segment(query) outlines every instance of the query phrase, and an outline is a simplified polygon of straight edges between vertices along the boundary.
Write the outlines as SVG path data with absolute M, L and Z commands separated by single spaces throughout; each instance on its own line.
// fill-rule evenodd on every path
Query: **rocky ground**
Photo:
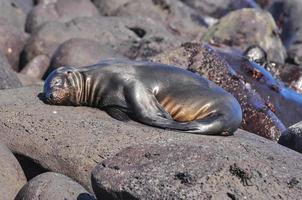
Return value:
M 145 0 L 0 0 L 0 189 L 0 200 L 17 199 L 75 199 L 80 200 L 99 199 L 300 199 L 302 192 L 302 75 L 301 16 L 302 4 L 300 0 Z M 243 109 L 243 121 L 240 128 L 231 137 L 206 136 L 187 134 L 154 128 L 131 121 L 126 123 L 115 120 L 104 112 L 94 108 L 46 105 L 41 100 L 43 79 L 54 69 L 63 65 L 82 66 L 96 63 L 102 59 L 112 57 L 151 61 L 174 65 L 204 76 L 235 96 Z

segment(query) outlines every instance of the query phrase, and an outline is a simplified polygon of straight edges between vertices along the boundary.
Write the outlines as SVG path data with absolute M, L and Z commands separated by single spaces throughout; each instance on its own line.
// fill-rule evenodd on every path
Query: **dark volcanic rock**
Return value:
M 90 1 L 84 0 L 59 0 L 54 3 L 44 4 L 40 4 L 34 7 L 31 11 L 27 17 L 26 24 L 26 31 L 31 33 L 32 32 L 44 23 L 48 21 L 52 21 L 67 22 L 77 17 L 86 17 L 99 16 L 99 13 L 97 9 Z
M 143 57 L 151 56 L 173 47 L 181 43 L 181 40 L 171 34 L 163 27 L 150 19 L 140 19 L 129 17 L 81 17 L 83 18 L 78 18 L 67 23 L 53 22 L 49 22 L 44 25 L 32 35 L 25 47 L 23 58 L 27 63 L 36 56 L 42 54 L 52 57 L 53 53 L 55 52 L 59 45 L 68 40 L 74 38 L 83 38 L 97 41 L 101 46 L 109 46 L 124 55 L 130 58 Z
M 243 8 L 253 8 L 257 7 L 256 3 L 252 0 L 214 0 L 216 1 L 210 0 L 180 0 L 191 7 L 195 9 L 204 15 L 208 15 L 212 17 L 219 18 L 223 17 L 225 15 L 231 11 Z
M 16 73 L 12 70 L 5 56 L 1 54 L 3 53 L 0 50 L 0 90 L 3 89 L 20 87 L 22 85 L 17 77 Z
M 30 200 L 34 199 L 53 200 L 76 200 L 74 199 L 81 200 L 95 200 L 95 198 L 90 194 L 80 185 L 74 181 L 72 179 L 61 174 L 51 172 L 47 172 L 37 176 L 28 182 L 19 192 L 15 199 L 16 200 Z
M 27 36 L 24 32 L 25 31 L 21 30 L 10 24 L 6 18 L 0 17 L 0 36 L 1 34 L 0 41 L 0 50 L 4 53 L 8 60 L 11 66 L 15 71 L 19 71 L 19 59 L 20 53 L 22 50 L 24 46 Z
M 239 75 L 248 83 L 250 87 L 258 93 L 262 98 L 269 109 L 275 113 L 278 117 L 287 127 L 298 122 L 302 120 L 302 95 L 297 93 L 289 88 L 284 87 L 283 83 L 275 79 L 270 73 L 260 66 L 253 62 L 250 62 L 246 59 L 242 57 L 227 53 L 220 53 L 220 54 Z
M 162 24 L 172 33 L 176 35 L 181 36 L 188 41 L 190 41 L 198 36 L 202 35 L 206 29 L 204 20 L 200 14 L 184 4 L 178 0 L 147 0 L 143 1 L 139 0 L 93 0 L 93 1 L 103 15 L 108 16 L 131 16 L 141 18 L 150 18 Z
M 277 140 L 280 134 L 285 128 L 283 124 L 274 113 L 265 101 L 251 88 L 249 83 L 238 73 L 232 67 L 224 58 L 211 48 L 207 46 L 195 43 L 188 43 L 177 49 L 164 53 L 153 58 L 152 60 L 166 64 L 169 64 L 178 66 L 182 66 L 207 78 L 223 88 L 227 91 L 234 95 L 241 105 L 243 112 L 243 121 L 241 126 L 243 129 L 262 136 L 272 139 Z
M 14 156 L 12 152 L 4 145 L 0 143 L 0 199 L 6 200 L 13 199 L 14 199 L 18 192 L 26 182 L 26 178 L 20 165 L 17 160 Z
M 291 126 L 283 133 L 282 134 L 278 142 L 283 145 L 287 147 L 302 153 L 302 121 L 298 122 L 298 123 Z
M 301 155 L 296 152 L 282 148 L 274 143 L 258 137 L 248 134 L 239 139 L 229 137 L 218 140 L 208 137 L 206 142 L 201 144 L 166 144 L 140 145 L 131 147 L 124 149 L 115 156 L 104 161 L 95 168 L 92 173 L 92 181 L 94 192 L 98 198 L 107 200 L 118 199 L 296 199 L 300 199 L 302 190 L 302 162 Z
M 95 64 L 99 62 L 102 59 L 113 57 L 122 57 L 116 52 L 118 51 L 114 49 L 108 45 L 102 45 L 96 41 L 87 39 L 79 38 L 74 38 L 69 40 L 68 40 L 59 46 L 59 47 L 54 54 L 51 63 L 51 68 L 55 68 L 63 66 L 85 66 Z
M 232 12 L 221 19 L 218 23 L 212 26 L 204 35 L 202 41 L 206 42 L 217 43 L 222 43 L 236 48 L 244 52 L 250 45 L 258 45 L 264 49 L 267 53 L 267 56 L 269 60 L 281 63 L 283 63 L 286 57 L 286 53 L 278 33 L 278 29 L 271 15 L 266 11 L 255 9 L 243 9 Z

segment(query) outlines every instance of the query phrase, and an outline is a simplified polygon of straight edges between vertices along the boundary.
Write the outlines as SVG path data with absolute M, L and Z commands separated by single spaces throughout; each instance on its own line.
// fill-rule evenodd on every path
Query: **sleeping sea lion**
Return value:
M 121 60 L 105 60 L 100 63 L 95 65 L 77 68 L 73 67 L 61 67 L 53 71 L 45 80 L 44 89 L 45 100 L 50 104 L 80 106 L 88 106 L 100 108 L 116 119 L 124 121 L 131 119 L 152 126 L 168 129 L 200 134 L 223 135 L 230 135 L 240 126 L 242 119 L 242 110 L 237 100 L 230 94 L 213 83 L 202 77 L 189 71 L 172 66 L 156 63 L 139 61 Z

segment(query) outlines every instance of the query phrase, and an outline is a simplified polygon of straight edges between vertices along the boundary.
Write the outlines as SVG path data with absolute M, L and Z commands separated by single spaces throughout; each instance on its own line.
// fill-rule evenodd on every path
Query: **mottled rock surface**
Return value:
M 28 182 L 19 192 L 15 199 L 16 200 L 32 200 L 36 199 L 47 200 L 94 200 L 96 199 L 84 189 L 81 185 L 74 181 L 70 178 L 61 174 L 51 172 L 47 172 L 37 176 Z
M 98 198 L 110 199 L 295 199 L 299 200 L 302 190 L 302 165 L 301 154 L 282 147 L 273 142 L 264 139 L 247 133 L 238 132 L 235 137 L 205 138 L 206 141 L 201 143 L 168 144 L 139 145 L 124 149 L 115 156 L 104 161 L 95 168 L 92 173 L 92 179 L 94 191 Z
M 21 84 L 16 74 L 11 68 L 6 58 L 2 53 L 0 50 L 0 90 L 3 89 L 20 87 L 21 85 Z
M 218 23 L 209 28 L 209 30 L 203 35 L 202 41 L 206 42 L 217 43 L 223 43 L 236 48 L 244 52 L 249 46 L 254 45 L 258 45 L 264 49 L 267 53 L 268 59 L 272 61 L 283 63 L 286 57 L 286 52 L 283 46 L 281 39 L 279 38 L 278 29 L 274 20 L 270 13 L 266 11 L 255 9 L 242 9 L 230 13 L 224 17 L 220 19 Z
M 20 1 L 22 0 L 0 0 L 0 17 L 5 18 L 11 24 L 20 30 L 24 30 L 24 26 L 25 22 L 26 14 L 23 10 L 22 6 L 19 6 L 21 5 L 15 2 Z M 26 1 L 28 0 L 24 0 Z
M 38 55 L 30 61 L 22 70 L 20 73 L 21 73 L 28 76 L 33 78 L 34 79 L 41 79 L 47 70 L 50 62 L 50 60 L 47 56 L 43 55 Z
M 26 21 L 26 25 L 25 30 L 31 34 L 36 29 L 43 24 L 48 21 L 52 21 L 67 22 L 77 17 L 87 17 L 98 16 L 100 15 L 97 9 L 90 1 L 84 0 L 59 0 L 54 3 L 44 4 L 39 4 L 32 9 L 28 15 Z
M 283 145 L 287 147 L 302 153 L 302 121 L 298 122 L 298 123 L 291 126 L 282 134 L 278 142 L 278 143 Z
M 22 188 L 25 183 L 26 185 L 26 178 L 22 169 L 18 161 L 10 150 L 4 145 L 0 143 L 0 199 L 6 200 L 13 199 L 17 195 L 18 191 Z

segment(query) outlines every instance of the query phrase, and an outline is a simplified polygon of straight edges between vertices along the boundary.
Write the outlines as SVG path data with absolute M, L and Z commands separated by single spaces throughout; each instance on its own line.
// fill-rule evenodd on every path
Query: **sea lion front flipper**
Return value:
M 119 108 L 108 106 L 109 107 L 105 107 L 104 109 L 107 113 L 108 114 L 112 117 L 120 121 L 129 121 L 130 119 L 128 115 L 124 112 L 119 109 Z

